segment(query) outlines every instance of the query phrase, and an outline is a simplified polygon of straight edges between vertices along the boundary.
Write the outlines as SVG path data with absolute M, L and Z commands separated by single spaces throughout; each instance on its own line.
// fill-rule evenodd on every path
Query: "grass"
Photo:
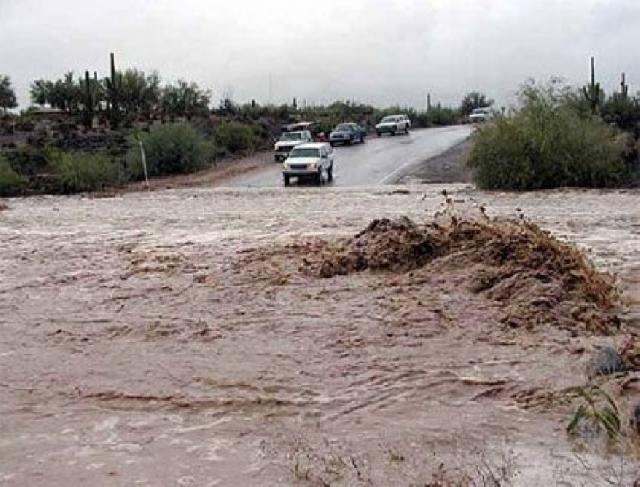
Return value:
M 102 153 L 70 152 L 54 151 L 49 155 L 51 163 L 57 177 L 60 190 L 65 193 L 69 193 L 100 190 L 109 185 L 115 184 L 118 180 L 118 166 L 109 155 Z

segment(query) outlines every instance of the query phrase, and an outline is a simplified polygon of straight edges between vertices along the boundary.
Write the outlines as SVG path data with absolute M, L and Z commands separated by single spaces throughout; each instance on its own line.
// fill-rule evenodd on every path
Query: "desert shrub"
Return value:
M 48 155 L 50 162 L 58 181 L 60 191 L 68 193 L 99 190 L 118 181 L 118 165 L 111 157 L 104 153 L 50 151 Z
M 43 150 L 31 147 L 25 147 L 7 151 L 5 154 L 6 159 L 13 170 L 20 175 L 30 177 L 43 170 L 47 165 L 47 161 Z
M 630 180 L 630 167 L 623 161 L 623 148 L 614 131 L 598 117 L 584 117 L 565 103 L 560 102 L 546 89 L 528 85 L 521 95 L 521 107 L 509 116 L 497 118 L 495 122 L 480 127 L 473 136 L 473 144 L 468 161 L 478 186 L 488 189 L 503 189 L 528 190 L 568 186 L 591 187 L 604 187 L 622 184 Z
M 448 107 L 444 107 L 438 104 L 439 105 L 434 106 L 429 110 L 420 111 L 416 112 L 415 118 L 413 120 L 413 126 L 417 128 L 419 127 L 426 128 L 436 126 L 441 126 L 452 125 L 458 123 L 460 116 L 460 112 L 456 109 Z
M 258 138 L 253 127 L 249 125 L 239 122 L 232 121 L 220 124 L 217 128 L 215 134 L 216 145 L 227 150 L 229 153 L 247 152 L 252 151 L 256 146 L 258 142 Z
M 140 135 L 145 152 L 148 172 L 149 176 L 157 176 L 193 172 L 205 167 L 209 161 L 212 153 L 212 148 L 200 133 L 190 125 L 185 123 L 163 125 L 152 128 L 150 132 Z M 133 179 L 139 179 L 143 177 L 143 170 L 140 151 L 137 140 L 132 140 L 130 148 L 126 156 L 126 163 L 128 172 Z
M 10 165 L 7 159 L 0 153 L 0 197 L 13 196 L 18 194 L 23 190 L 27 183 L 27 179 L 23 176 L 17 173 Z

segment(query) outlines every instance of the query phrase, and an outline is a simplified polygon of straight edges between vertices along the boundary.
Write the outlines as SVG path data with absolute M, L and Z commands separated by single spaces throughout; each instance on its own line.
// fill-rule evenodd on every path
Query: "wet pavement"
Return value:
M 415 130 L 406 135 L 376 137 L 372 136 L 368 137 L 365 143 L 348 146 L 336 146 L 335 151 L 335 159 L 334 182 L 330 185 L 340 187 L 377 185 L 394 183 L 411 170 L 426 160 L 438 155 L 468 138 L 472 129 L 470 125 Z M 278 187 L 283 185 L 280 164 L 274 162 L 272 167 L 239 176 L 220 183 L 220 186 L 247 187 Z
M 197 485 L 412 485 L 429 483 L 444 465 L 455 472 L 498 472 L 518 485 L 608 485 L 620 471 L 626 486 L 637 473 L 634 461 L 576 451 L 563 430 L 572 410 L 551 400 L 560 389 L 585 382 L 585 352 L 597 344 L 617 340 L 551 329 L 516 336 L 497 327 L 499 305 L 470 293 L 462 283 L 466 269 L 408 276 L 364 273 L 324 280 L 298 274 L 295 263 L 277 256 L 281 246 L 300 240 L 354 235 L 374 218 L 408 216 L 420 222 L 442 208 L 444 188 L 460 212 L 484 205 L 490 215 L 524 216 L 585 249 L 600 268 L 616 273 L 623 292 L 625 326 L 638 327 L 640 303 L 640 191 L 563 190 L 521 194 L 479 192 L 466 185 L 347 188 L 187 189 L 128 194 L 115 198 L 47 197 L 9 200 L 0 217 L 0 485 Z

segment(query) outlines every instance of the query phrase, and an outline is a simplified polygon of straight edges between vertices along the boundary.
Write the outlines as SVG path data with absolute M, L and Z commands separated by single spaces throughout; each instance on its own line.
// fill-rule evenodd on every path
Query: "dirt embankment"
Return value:
M 401 184 L 430 184 L 453 183 L 468 183 L 472 181 L 472 175 L 470 170 L 466 167 L 465 162 L 472 143 L 469 138 L 463 142 L 456 145 L 438 156 L 428 159 L 418 166 L 402 176 L 398 182 Z
M 268 151 L 261 151 L 246 157 L 238 158 L 228 158 L 217 162 L 215 166 L 195 173 L 162 177 L 150 178 L 148 187 L 144 181 L 133 182 L 122 187 L 112 188 L 104 192 L 107 196 L 111 194 L 143 191 L 148 189 L 155 191 L 167 189 L 209 187 L 242 174 L 273 165 L 273 154 Z

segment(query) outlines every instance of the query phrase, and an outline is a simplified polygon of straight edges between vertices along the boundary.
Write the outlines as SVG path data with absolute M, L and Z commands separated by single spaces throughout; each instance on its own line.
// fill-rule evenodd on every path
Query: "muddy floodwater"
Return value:
M 403 273 L 365 272 L 323 279 L 302 273 L 278 250 L 294 242 L 352 236 L 375 218 L 407 216 L 421 222 L 443 208 L 442 185 L 365 188 L 187 189 L 128 194 L 109 198 L 51 197 L 5 200 L 8 209 L 0 211 L 0 485 L 30 486 L 391 485 L 427 485 L 439 478 L 497 479 L 507 485 L 605 485 L 622 478 L 628 486 L 638 473 L 635 459 L 578 447 L 564 432 L 573 408 L 557 397 L 561 389 L 586 382 L 585 363 L 596 345 L 615 344 L 623 333 L 605 336 L 554 328 L 508 330 L 499 323 L 500 305 L 470 291 L 463 283 L 464 271 Z M 530 219 L 560 238 L 583 247 L 600 269 L 615 273 L 622 296 L 620 315 L 625 333 L 640 326 L 640 191 L 565 190 L 523 194 L 479 192 L 466 185 L 445 186 L 456 211 L 469 213 L 483 204 L 488 214 Z

